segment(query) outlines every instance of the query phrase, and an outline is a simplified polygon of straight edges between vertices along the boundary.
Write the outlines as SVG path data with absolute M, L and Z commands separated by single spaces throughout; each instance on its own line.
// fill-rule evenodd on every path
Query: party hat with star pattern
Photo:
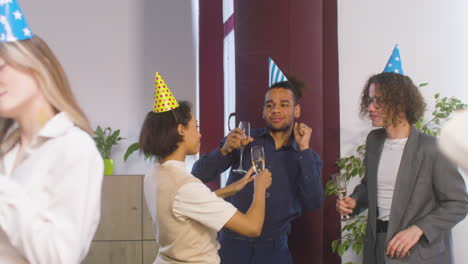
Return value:
M 15 0 L 0 0 L 0 42 L 9 42 L 28 39 L 32 38 L 33 34 L 25 19 L 22 11 L 17 1 Z
M 172 110 L 178 107 L 179 107 L 179 105 L 177 101 L 167 86 L 165 82 L 159 73 L 160 72 L 156 72 L 155 75 L 155 84 L 154 101 L 153 112 L 158 113 L 160 113 Z
M 402 67 L 400 54 L 398 44 L 396 44 L 390 57 L 388 61 L 384 70 L 384 72 L 390 72 L 399 74 L 403 75 L 404 73 Z

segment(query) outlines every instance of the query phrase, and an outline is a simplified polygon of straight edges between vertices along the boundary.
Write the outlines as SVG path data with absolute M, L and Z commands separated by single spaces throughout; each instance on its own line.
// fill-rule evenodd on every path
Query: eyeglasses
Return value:
M 371 98 L 367 96 L 367 97 L 364 98 L 364 103 L 366 106 L 367 107 L 371 104 L 373 104 L 375 108 L 380 108 L 380 107 L 382 104 L 382 100 L 381 98 L 376 96 L 376 97 Z

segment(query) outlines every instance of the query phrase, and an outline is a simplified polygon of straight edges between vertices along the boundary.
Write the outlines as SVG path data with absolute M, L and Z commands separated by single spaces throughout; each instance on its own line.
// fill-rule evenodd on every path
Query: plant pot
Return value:
M 104 175 L 112 175 L 114 171 L 114 160 L 112 159 L 104 159 Z

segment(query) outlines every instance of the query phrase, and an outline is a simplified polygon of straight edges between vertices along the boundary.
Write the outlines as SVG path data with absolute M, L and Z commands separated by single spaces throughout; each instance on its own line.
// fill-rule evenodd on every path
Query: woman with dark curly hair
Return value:
M 453 164 L 444 157 L 438 150 L 435 138 L 419 131 L 413 125 L 424 113 L 425 105 L 422 95 L 409 77 L 393 72 L 384 72 L 373 76 L 368 80 L 362 93 L 360 108 L 361 115 L 370 117 L 373 126 L 382 128 L 371 131 L 367 137 L 365 162 L 366 170 L 364 177 L 351 196 L 337 201 L 337 209 L 340 214 L 357 214 L 368 208 L 368 223 L 366 231 L 364 249 L 364 263 L 452 263 L 451 236 L 451 228 L 465 217 L 468 211 L 468 197 L 463 179 Z
M 219 244 L 217 240 L 217 232 L 224 227 L 243 235 L 251 237 L 257 237 L 261 234 L 264 222 L 265 208 L 265 193 L 272 181 L 271 173 L 266 169 L 254 176 L 252 168 L 239 180 L 213 192 L 200 181 L 187 171 L 185 161 L 187 155 L 194 155 L 199 152 L 201 135 L 198 130 L 198 125 L 188 102 L 177 102 L 163 81 L 158 72 L 155 79 L 156 85 L 154 110 L 147 114 L 140 133 L 139 144 L 142 152 L 146 155 L 150 155 L 156 158 L 146 174 L 144 187 L 145 199 L 152 218 L 159 250 L 154 264 L 197 263 L 221 263 L 218 254 Z M 248 211 L 243 213 L 223 199 L 240 191 L 253 180 L 254 194 Z

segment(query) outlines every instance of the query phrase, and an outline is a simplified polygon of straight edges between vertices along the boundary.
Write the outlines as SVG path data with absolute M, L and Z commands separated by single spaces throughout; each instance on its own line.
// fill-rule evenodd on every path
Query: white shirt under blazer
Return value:
M 85 257 L 99 222 L 100 214 L 101 190 L 103 175 L 103 162 L 92 138 L 85 132 L 73 124 L 65 113 L 59 113 L 47 122 L 40 131 L 18 166 L 13 170 L 14 162 L 20 146 L 18 130 L 12 129 L 0 147 L 0 263 L 29 264 L 71 264 L 80 263 Z

